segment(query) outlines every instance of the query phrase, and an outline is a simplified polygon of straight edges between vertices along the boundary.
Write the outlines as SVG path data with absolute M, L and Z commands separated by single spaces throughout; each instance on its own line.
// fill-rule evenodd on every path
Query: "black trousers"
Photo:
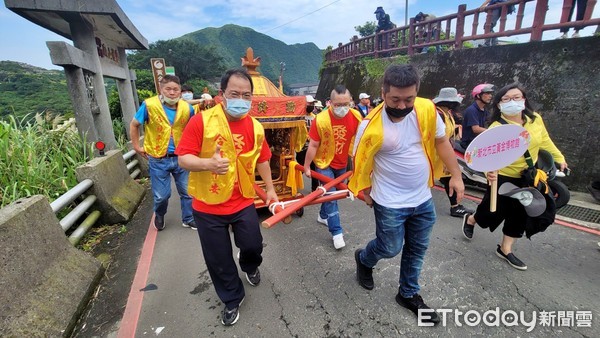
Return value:
M 503 222 L 503 234 L 513 238 L 521 238 L 525 231 L 525 227 L 528 216 L 522 204 L 517 199 L 497 194 L 496 212 L 490 212 L 491 187 L 488 188 L 481 202 L 478 206 L 474 216 L 477 223 L 483 228 L 489 228 L 492 232 Z M 526 187 L 521 178 L 515 178 L 498 175 L 498 189 L 504 182 L 509 182 L 514 184 L 519 187 Z
M 239 276 L 237 267 L 234 259 L 229 231 L 230 224 L 234 237 L 235 244 L 240 250 L 240 257 L 239 262 L 241 270 L 248 273 L 253 273 L 262 262 L 263 239 L 261 235 L 257 212 L 253 204 L 235 213 L 228 215 L 216 215 L 200 212 L 194 210 L 193 215 L 195 220 L 206 265 L 217 294 L 222 302 L 230 309 L 237 307 L 245 295 L 244 286 Z

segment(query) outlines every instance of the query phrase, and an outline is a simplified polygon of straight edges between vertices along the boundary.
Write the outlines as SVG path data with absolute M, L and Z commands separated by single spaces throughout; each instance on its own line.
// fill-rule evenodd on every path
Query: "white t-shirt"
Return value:
M 406 208 L 415 207 L 423 203 L 432 197 L 428 183 L 430 172 L 430 165 L 422 146 L 420 132 L 414 110 L 401 121 L 396 123 L 392 122 L 384 108 L 382 112 L 383 128 L 383 144 L 374 158 L 374 166 L 371 178 L 372 184 L 371 197 L 379 204 L 388 208 Z M 436 139 L 445 137 L 445 125 L 438 113 L 436 125 Z

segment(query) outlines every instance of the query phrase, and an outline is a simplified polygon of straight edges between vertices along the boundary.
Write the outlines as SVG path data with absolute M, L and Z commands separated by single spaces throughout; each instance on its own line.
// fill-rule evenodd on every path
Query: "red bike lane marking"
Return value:
M 554 223 L 564 226 L 572 228 L 578 230 L 586 232 L 600 236 L 600 231 L 583 226 L 578 225 L 573 223 L 557 219 L 555 219 Z M 481 198 L 465 194 L 463 197 L 477 202 L 481 202 Z M 438 186 L 434 186 L 435 189 L 445 192 L 444 188 Z
M 135 337 L 138 322 L 142 307 L 144 291 L 139 291 L 146 286 L 148 276 L 158 231 L 153 228 L 154 216 L 153 216 L 149 226 L 148 232 L 144 242 L 141 254 L 129 294 L 128 299 L 117 337 L 120 338 L 124 338 Z

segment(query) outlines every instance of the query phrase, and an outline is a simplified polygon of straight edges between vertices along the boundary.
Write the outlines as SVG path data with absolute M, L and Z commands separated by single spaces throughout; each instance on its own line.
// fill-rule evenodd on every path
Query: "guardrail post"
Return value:
M 458 8 L 457 19 L 456 26 L 455 41 L 454 45 L 455 49 L 461 49 L 463 46 L 464 27 L 465 23 L 465 17 L 464 13 L 466 10 L 466 6 L 465 4 L 461 4 Z
M 541 41 L 543 32 L 543 27 L 545 20 L 546 13 L 548 9 L 548 0 L 538 0 L 536 5 L 534 17 L 531 34 L 530 41 Z
M 149 171 L 148 160 L 145 158 L 136 153 L 135 157 L 138 161 L 138 167 L 140 170 L 143 177 L 149 177 Z M 131 142 L 132 141 L 128 141 L 126 147 L 127 145 L 127 149 L 132 150 L 133 150 L 133 146 Z M 140 139 L 139 144 L 143 144 L 144 137 L 143 135 Z
M 108 224 L 121 223 L 128 221 L 133 215 L 145 192 L 145 189 L 131 178 L 125 164 L 122 154 L 120 150 L 108 151 L 106 157 L 96 158 L 77 168 L 76 169 L 76 176 L 79 181 L 86 179 L 90 179 L 95 183 L 91 188 L 91 194 L 96 195 L 98 209 L 102 214 L 101 221 Z

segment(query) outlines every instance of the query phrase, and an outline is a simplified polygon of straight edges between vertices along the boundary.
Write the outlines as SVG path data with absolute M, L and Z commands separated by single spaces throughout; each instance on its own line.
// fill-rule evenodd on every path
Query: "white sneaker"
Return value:
M 579 32 L 575 32 L 572 36 L 572 38 L 579 38 L 580 36 Z
M 563 33 L 558 39 L 567 39 L 568 37 L 567 33 Z
M 328 222 L 326 218 L 324 219 L 319 216 L 321 215 L 318 215 L 317 222 L 326 225 L 324 226 L 328 226 Z
M 339 250 L 340 249 L 346 246 L 343 236 L 343 234 L 333 235 L 333 240 L 334 248 Z

